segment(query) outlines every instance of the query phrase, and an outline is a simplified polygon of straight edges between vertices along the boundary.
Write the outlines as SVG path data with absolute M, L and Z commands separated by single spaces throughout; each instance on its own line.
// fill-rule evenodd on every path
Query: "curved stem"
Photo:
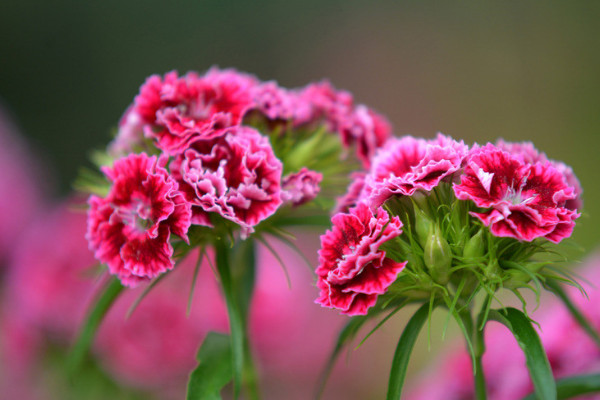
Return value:
M 475 388 L 475 392 L 477 400 L 485 400 L 487 397 L 485 376 L 483 368 L 482 357 L 485 352 L 484 331 L 486 321 L 492 299 L 492 296 L 487 296 L 483 304 L 477 319 L 477 323 L 473 328 L 473 333 L 475 368 L 474 372 Z
M 475 362 L 474 378 L 475 384 L 475 392 L 477 400 L 487 400 L 486 384 L 482 361 L 482 357 L 485 350 L 484 340 L 483 335 L 483 330 L 480 330 L 476 325 L 474 335 L 474 344 L 475 356 L 474 354 Z

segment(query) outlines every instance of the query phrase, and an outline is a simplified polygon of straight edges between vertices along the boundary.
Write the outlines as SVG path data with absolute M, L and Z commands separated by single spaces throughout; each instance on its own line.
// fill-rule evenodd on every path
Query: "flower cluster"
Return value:
M 321 183 L 330 178 L 334 169 L 341 177 L 350 170 L 352 163 L 340 169 L 339 160 L 346 155 L 344 147 L 355 146 L 357 159 L 368 165 L 376 149 L 384 143 L 391 131 L 389 124 L 383 117 L 363 105 L 356 105 L 348 92 L 336 90 L 329 82 L 314 83 L 300 89 L 284 89 L 272 81 L 264 82 L 250 75 L 227 69 L 212 68 L 203 75 L 193 72 L 180 76 L 175 72 L 149 77 L 121 119 L 117 135 L 108 148 L 108 161 L 102 169 L 108 183 L 94 186 L 104 188 L 89 198 L 88 241 L 97 259 L 108 265 L 110 271 L 130 287 L 174 268 L 172 241 L 182 241 L 195 248 L 199 235 L 189 233 L 198 227 L 220 230 L 219 235 L 231 236 L 237 230 L 244 239 L 256 230 L 256 226 L 285 206 L 291 209 L 309 202 L 319 194 Z
M 531 261 L 531 256 L 546 245 L 543 240 L 558 243 L 571 235 L 581 206 L 581 187 L 571 169 L 562 163 L 550 160 L 530 143 L 509 143 L 501 140 L 494 144 L 468 146 L 439 133 L 436 138 L 429 140 L 411 137 L 391 138 L 375 153 L 366 171 L 356 172 L 346 194 L 338 199 L 337 213 L 333 218 L 334 229 L 323 236 L 320 263 L 317 269 L 318 285 L 322 292 L 317 302 L 324 306 L 338 309 L 347 314 L 366 314 L 368 308 L 375 304 L 377 295 L 404 296 L 426 299 L 437 293 L 447 299 L 448 292 L 444 287 L 451 283 L 454 294 L 467 296 L 483 286 L 493 291 L 502 287 L 513 288 L 526 285 L 545 265 Z M 385 280 L 371 273 L 381 266 L 382 260 L 407 267 L 391 269 Z M 349 304 L 356 292 L 371 297 L 359 307 Z M 357 243 L 372 243 L 368 257 L 355 257 L 360 248 Z M 385 226 L 396 233 L 380 236 L 373 226 Z M 371 286 L 379 289 L 363 292 L 356 290 Z M 348 282 L 360 281 L 360 285 Z

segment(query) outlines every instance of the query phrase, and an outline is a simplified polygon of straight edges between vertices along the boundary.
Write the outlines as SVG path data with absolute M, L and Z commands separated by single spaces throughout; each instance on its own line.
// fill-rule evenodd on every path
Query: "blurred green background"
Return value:
M 500 137 L 513 141 L 530 140 L 550 157 L 571 165 L 584 187 L 585 215 L 580 219 L 573 239 L 589 252 L 597 246 L 600 221 L 600 191 L 598 179 L 600 160 L 600 2 L 451 2 L 415 1 L 406 2 L 326 1 L 154 1 L 4 0 L 0 6 L 0 94 L 41 159 L 55 171 L 58 196 L 67 193 L 79 167 L 86 164 L 90 149 L 103 147 L 109 141 L 109 135 L 147 75 L 173 70 L 205 70 L 214 64 L 250 72 L 265 80 L 276 80 L 285 87 L 301 86 L 315 79 L 328 78 L 339 88 L 350 90 L 358 100 L 388 115 L 397 133 L 430 137 L 439 131 L 470 143 L 492 141 Z

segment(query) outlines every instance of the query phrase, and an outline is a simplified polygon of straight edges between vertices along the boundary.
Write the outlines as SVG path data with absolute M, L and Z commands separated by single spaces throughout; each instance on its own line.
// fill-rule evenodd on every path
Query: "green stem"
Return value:
M 476 400 L 487 400 L 486 384 L 482 361 L 482 357 L 485 350 L 484 340 L 483 335 L 483 330 L 479 330 L 477 326 L 475 328 L 474 342 L 475 358 L 475 368 L 474 375 Z
M 233 365 L 234 398 L 238 398 L 242 384 L 249 399 L 256 400 L 260 398 L 260 392 L 258 386 L 258 379 L 252 356 L 248 338 L 247 327 L 248 313 L 254 285 L 254 270 L 255 264 L 254 243 L 242 242 L 231 248 L 223 239 L 215 242 L 217 266 L 227 306 L 228 315 L 230 323 Z
M 473 334 L 475 365 L 474 377 L 475 381 L 475 391 L 477 400 L 486 400 L 487 398 L 485 377 L 482 360 L 483 355 L 485 352 L 484 329 L 489 310 L 490 304 L 492 300 L 492 296 L 487 296 L 482 306 L 478 316 L 476 325 L 473 328 Z

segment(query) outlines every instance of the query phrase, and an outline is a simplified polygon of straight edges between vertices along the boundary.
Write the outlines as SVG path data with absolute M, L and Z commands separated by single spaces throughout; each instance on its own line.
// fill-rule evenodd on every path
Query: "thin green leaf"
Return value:
M 466 282 L 466 278 L 462 278 L 460 282 L 458 287 L 454 295 L 454 297 L 451 304 L 450 305 L 448 310 L 448 314 L 446 318 L 442 332 L 442 339 L 446 338 L 445 337 L 450 318 L 451 316 L 454 312 L 457 302 L 464 287 Z
M 408 300 L 405 300 L 399 305 L 391 312 L 379 322 L 376 325 L 361 341 L 355 348 L 355 350 L 357 349 L 365 343 L 368 338 L 380 328 L 394 315 L 399 311 L 407 304 L 408 304 L 410 300 L 406 299 Z
M 104 287 L 103 290 L 88 313 L 86 319 L 74 345 L 69 354 L 67 360 L 67 374 L 71 375 L 78 370 L 86 355 L 93 341 L 96 332 L 105 315 L 109 310 L 124 288 L 117 278 L 112 277 Z
M 547 356 L 539 338 L 530 321 L 521 311 L 513 308 L 508 308 L 504 311 L 490 310 L 489 318 L 501 323 L 505 325 L 513 334 L 519 345 L 525 354 L 527 366 L 539 400 L 557 400 L 556 386 Z
M 558 400 L 574 398 L 576 396 L 592 393 L 596 393 L 600 392 L 600 374 L 587 375 L 573 376 L 560 379 L 556 381 L 557 389 L 557 396 Z M 535 392 L 522 399 L 525 400 L 536 400 Z
M 195 290 L 195 286 L 197 281 L 198 273 L 206 251 L 206 248 L 203 246 L 200 251 L 197 261 L 195 265 L 189 294 L 188 298 L 188 302 L 186 312 L 186 316 L 188 317 L 190 316 L 193 299 L 193 295 Z
M 125 316 L 125 319 L 129 319 L 130 317 L 137 308 L 138 306 L 141 302 L 146 296 L 158 283 L 162 281 L 166 275 L 168 274 L 164 273 L 152 281 L 136 299 L 132 304 L 128 310 Z
M 411 353 L 419 333 L 428 317 L 430 313 L 430 304 L 426 303 L 420 307 L 407 324 L 399 340 L 394 356 L 391 369 L 387 395 L 387 400 L 400 399 L 407 368 Z
M 324 391 L 328 379 L 339 355 L 342 350 L 355 336 L 364 323 L 368 320 L 367 316 L 358 316 L 352 318 L 344 327 L 339 334 L 334 348 L 323 371 L 320 375 L 319 381 L 317 387 L 315 398 L 320 399 Z
M 231 351 L 231 343 L 228 335 L 213 332 L 209 332 L 202 344 L 197 356 L 199 364 L 192 372 L 188 381 L 186 400 L 221 400 L 220 390 L 232 379 L 233 370 L 231 362 L 232 358 Z
M 288 288 L 291 289 L 292 286 L 290 277 L 289 272 L 285 264 L 279 255 L 271 245 L 261 236 L 257 236 L 257 238 L 267 249 L 275 258 L 282 269 L 284 273 L 286 280 Z
M 274 237 L 281 241 L 298 254 L 303 260 L 306 264 L 313 275 L 315 275 L 314 269 L 314 265 L 311 262 L 306 256 L 295 244 L 292 240 L 282 235 L 279 235 L 273 232 L 270 232 Z
M 546 282 L 546 286 L 562 301 L 578 324 L 582 327 L 592 340 L 600 347 L 600 335 L 588 320 L 581 312 L 575 304 L 571 300 L 559 283 L 549 278 Z

